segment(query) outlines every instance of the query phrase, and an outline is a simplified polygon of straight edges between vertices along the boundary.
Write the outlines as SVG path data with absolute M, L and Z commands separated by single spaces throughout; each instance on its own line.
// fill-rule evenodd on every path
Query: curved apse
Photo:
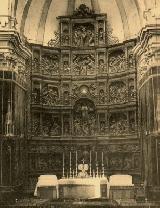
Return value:
M 28 38 L 30 42 L 41 43 L 46 44 L 53 36 L 54 38 L 54 33 L 57 29 L 57 22 L 56 17 L 60 15 L 66 15 L 67 11 L 70 13 L 74 10 L 76 6 L 82 3 L 86 2 L 88 6 L 93 6 L 102 12 L 107 14 L 108 20 L 113 30 L 113 35 L 119 38 L 120 42 L 124 40 L 129 39 L 136 36 L 142 27 L 143 25 L 143 11 L 146 9 L 155 5 L 155 1 L 137 0 L 111 0 L 113 1 L 107 0 L 61 0 L 61 5 L 59 0 L 14 0 L 13 12 L 17 19 L 18 25 L 18 30 Z

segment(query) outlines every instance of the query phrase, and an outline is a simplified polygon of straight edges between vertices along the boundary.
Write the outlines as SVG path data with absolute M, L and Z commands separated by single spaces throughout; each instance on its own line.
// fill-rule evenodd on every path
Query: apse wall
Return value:
M 11 4 L 8 7 L 13 16 L 16 16 L 17 22 L 17 28 L 19 32 L 27 37 L 30 42 L 37 43 L 42 43 L 46 45 L 50 39 L 54 37 L 54 33 L 57 29 L 57 24 L 56 17 L 60 15 L 66 15 L 69 6 L 74 3 L 74 9 L 81 3 L 85 3 L 89 6 L 92 6 L 92 3 L 99 5 L 98 7 L 101 13 L 106 13 L 108 18 L 108 22 L 113 30 L 113 35 L 118 37 L 120 42 L 137 36 L 140 30 L 144 24 L 144 18 L 143 12 L 151 8 L 155 7 L 160 8 L 160 2 L 157 0 L 149 0 L 151 1 L 143 0 L 107 0 L 71 0 L 61 0 L 62 3 L 59 3 L 59 0 L 7 0 Z M 3 16 L 7 8 L 3 0 L 0 1 L 3 1 L 0 12 Z

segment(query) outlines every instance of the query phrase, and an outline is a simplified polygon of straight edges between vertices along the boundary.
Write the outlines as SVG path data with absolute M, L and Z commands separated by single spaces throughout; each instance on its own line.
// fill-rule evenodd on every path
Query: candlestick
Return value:
M 65 177 L 64 170 L 64 164 L 65 166 L 64 161 L 64 152 L 63 154 L 63 179 Z
M 96 165 L 97 163 L 97 151 L 96 153 Z
M 76 178 L 78 176 L 77 163 L 77 150 L 76 153 Z
M 91 154 L 91 150 L 90 153 L 90 178 L 92 175 L 92 166 L 91 168 L 92 164 L 91 161 L 92 163 Z
M 72 176 L 71 163 L 72 158 L 71 160 L 71 158 L 72 156 L 70 151 L 70 177 Z

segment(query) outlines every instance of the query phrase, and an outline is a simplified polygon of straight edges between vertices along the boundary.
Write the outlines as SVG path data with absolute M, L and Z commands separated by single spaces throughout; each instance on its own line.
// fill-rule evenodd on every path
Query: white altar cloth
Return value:
M 59 197 L 62 198 L 77 198 L 81 199 L 96 198 L 100 198 L 101 196 L 101 185 L 102 183 L 107 185 L 108 182 L 107 179 L 103 178 L 70 178 L 68 179 L 61 179 L 58 181 L 59 187 Z
M 41 175 L 38 179 L 38 181 L 36 185 L 35 191 L 34 192 L 34 196 L 37 196 L 37 191 L 38 187 L 55 187 L 57 191 L 58 194 L 58 183 L 57 176 L 55 175 Z

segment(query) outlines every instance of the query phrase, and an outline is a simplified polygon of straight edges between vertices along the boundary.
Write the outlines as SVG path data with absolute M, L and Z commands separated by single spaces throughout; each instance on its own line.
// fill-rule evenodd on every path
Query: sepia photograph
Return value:
M 114 208 L 160 208 L 160 0 L 0 0 L 0 208 Z

